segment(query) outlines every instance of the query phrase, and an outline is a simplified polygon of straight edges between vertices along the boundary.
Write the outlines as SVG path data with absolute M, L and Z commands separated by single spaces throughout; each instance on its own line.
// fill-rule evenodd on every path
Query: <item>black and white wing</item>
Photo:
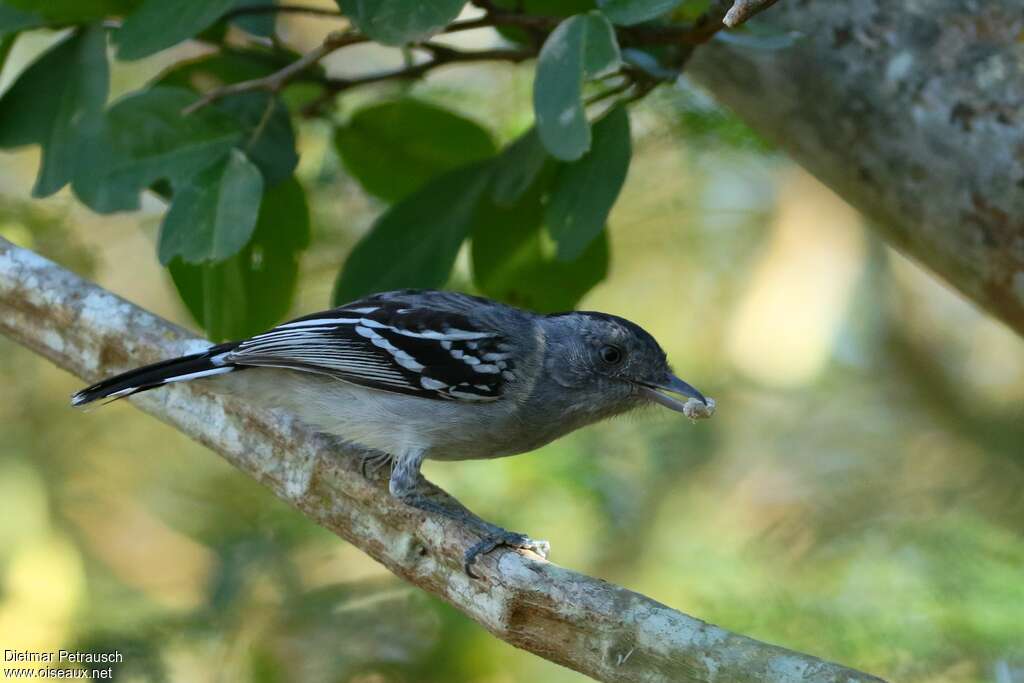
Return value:
M 396 300 L 376 296 L 335 309 L 297 319 L 241 342 L 220 360 L 234 365 L 288 368 L 327 375 L 366 387 L 434 399 L 488 401 L 500 399 L 507 384 L 516 380 L 513 344 L 498 331 L 474 321 L 467 313 L 431 307 L 423 303 Z

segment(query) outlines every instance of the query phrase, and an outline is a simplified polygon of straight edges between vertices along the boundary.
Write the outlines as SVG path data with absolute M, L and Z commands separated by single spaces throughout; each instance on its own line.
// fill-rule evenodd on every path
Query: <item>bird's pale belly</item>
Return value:
M 244 386 L 251 381 L 267 381 L 261 375 L 273 374 L 272 380 L 277 389 L 267 407 L 281 408 L 294 412 L 304 422 L 318 430 L 339 437 L 346 441 L 394 455 L 425 449 L 427 458 L 441 460 L 487 459 L 523 453 L 547 443 L 566 432 L 544 433 L 531 424 L 523 430 L 523 420 L 514 416 L 500 401 L 477 403 L 470 412 L 456 402 L 428 399 L 366 388 L 335 379 L 287 370 L 258 368 L 212 380 L 231 384 L 230 391 L 242 395 L 260 395 Z

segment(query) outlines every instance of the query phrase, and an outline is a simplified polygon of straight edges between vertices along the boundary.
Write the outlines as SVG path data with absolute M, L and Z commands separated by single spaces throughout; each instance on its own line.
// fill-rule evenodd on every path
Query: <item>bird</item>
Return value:
M 423 460 L 490 459 L 532 451 L 579 428 L 646 405 L 657 404 L 694 418 L 711 416 L 716 404 L 673 373 L 664 351 L 651 334 L 625 318 L 590 310 L 539 314 L 482 297 L 452 291 L 407 289 L 373 294 L 335 308 L 299 317 L 244 340 L 211 345 L 207 350 L 151 364 L 103 380 L 72 394 L 71 405 L 82 406 L 101 399 L 117 399 L 185 380 L 217 382 L 226 392 L 259 406 L 289 410 L 313 428 L 359 448 L 374 469 L 389 464 L 388 493 L 413 508 L 459 518 L 469 515 L 435 503 L 423 492 L 425 481 L 420 471 Z M 464 552 L 464 568 L 470 576 L 477 557 L 500 546 L 532 550 L 546 558 L 549 545 L 484 522 L 480 540 Z

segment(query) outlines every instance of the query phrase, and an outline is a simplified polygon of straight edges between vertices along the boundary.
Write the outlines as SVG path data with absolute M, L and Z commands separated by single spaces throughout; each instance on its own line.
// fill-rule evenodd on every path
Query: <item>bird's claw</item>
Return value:
M 360 455 L 360 470 L 363 478 L 369 480 L 376 477 L 379 471 L 384 467 L 392 464 L 392 456 L 385 453 L 372 452 Z
M 529 550 L 546 559 L 550 551 L 550 545 L 548 541 L 532 539 L 523 534 L 503 530 L 499 530 L 485 536 L 467 550 L 464 555 L 464 571 L 470 577 L 476 579 L 481 577 L 472 571 L 472 567 L 475 563 L 478 556 L 487 554 L 499 547 L 505 547 L 522 550 Z

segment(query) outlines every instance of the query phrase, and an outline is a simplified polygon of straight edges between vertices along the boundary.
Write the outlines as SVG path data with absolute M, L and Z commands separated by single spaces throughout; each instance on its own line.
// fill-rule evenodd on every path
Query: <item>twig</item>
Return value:
M 343 47 L 368 41 L 368 38 L 359 34 L 346 32 L 331 32 L 321 44 L 298 59 L 277 71 L 264 77 L 233 83 L 210 91 L 181 111 L 185 116 L 226 97 L 238 93 L 260 90 L 277 93 L 292 79 L 317 63 L 326 56 Z
M 433 61 L 435 66 L 453 63 L 460 63 L 480 61 L 504 61 L 514 63 L 519 63 L 537 56 L 534 51 L 527 49 L 489 49 L 469 51 L 464 51 L 434 42 L 424 42 L 412 46 L 430 52 L 433 56 Z
M 644 26 L 620 27 L 616 30 L 622 45 L 676 45 L 682 49 L 673 61 L 673 67 L 681 68 L 689 58 L 693 47 L 707 41 L 724 26 L 723 21 L 731 17 L 735 21 L 741 21 L 773 4 L 776 0 L 713 0 L 710 8 L 691 26 Z M 393 71 L 349 79 L 318 79 L 325 87 L 325 92 L 303 108 L 303 114 L 308 116 L 319 111 L 335 94 L 358 85 L 391 80 L 405 80 L 417 78 L 434 68 L 451 63 L 477 61 L 508 61 L 516 63 L 535 57 L 543 40 L 528 49 L 495 49 L 472 51 L 462 51 L 432 42 L 426 42 L 412 46 L 432 52 L 432 60 Z M 330 33 L 322 44 L 291 63 L 264 77 L 233 83 L 211 90 L 182 111 L 187 115 L 230 95 L 257 90 L 277 93 L 289 82 L 331 53 L 343 47 L 369 41 L 368 37 L 349 31 Z M 516 26 L 535 32 L 540 39 L 557 25 L 560 18 L 503 10 L 487 0 L 475 2 L 487 12 L 482 18 L 452 22 L 442 33 L 447 34 L 487 27 Z M 336 16 L 335 11 L 292 5 L 258 5 L 238 8 L 226 16 L 276 11 L 307 12 Z M 651 89 L 649 85 L 638 89 L 631 100 L 643 96 Z
M 770 7 L 778 1 L 776 0 L 735 0 L 735 2 L 726 14 L 723 20 L 724 25 L 730 28 L 734 28 L 740 25 L 758 13 Z
M 624 81 L 608 88 L 587 98 L 584 103 L 587 107 L 613 97 L 628 90 L 634 86 L 635 82 L 626 74 L 621 73 L 617 75 L 627 76 Z
M 602 681 L 620 682 L 801 681 L 805 683 L 881 683 L 878 678 L 806 655 L 769 645 L 704 622 L 619 586 L 567 570 L 533 556 L 505 549 L 492 552 L 477 563 L 483 579 L 469 579 L 462 570 L 462 551 L 478 538 L 470 526 L 439 515 L 412 510 L 388 495 L 385 482 L 371 482 L 361 476 L 358 459 L 282 414 L 263 412 L 219 393 L 214 385 L 204 387 L 181 383 L 129 399 L 131 403 L 215 451 L 307 517 L 354 544 L 403 579 L 446 600 L 502 640 Z M 206 348 L 208 343 L 37 255 L 0 239 L 0 332 L 87 381 L 143 364 Z M 459 505 L 437 488 L 436 497 L 445 504 Z
M 473 51 L 464 51 L 431 42 L 426 42 L 411 46 L 432 53 L 432 59 L 397 69 L 351 78 L 333 78 L 320 81 L 326 90 L 318 97 L 302 108 L 302 115 L 308 117 L 318 114 L 327 102 L 340 93 L 355 87 L 387 81 L 402 81 L 420 78 L 430 71 L 444 65 L 480 61 L 503 61 L 518 63 L 534 57 L 535 53 L 531 50 L 509 49 L 497 49 Z

